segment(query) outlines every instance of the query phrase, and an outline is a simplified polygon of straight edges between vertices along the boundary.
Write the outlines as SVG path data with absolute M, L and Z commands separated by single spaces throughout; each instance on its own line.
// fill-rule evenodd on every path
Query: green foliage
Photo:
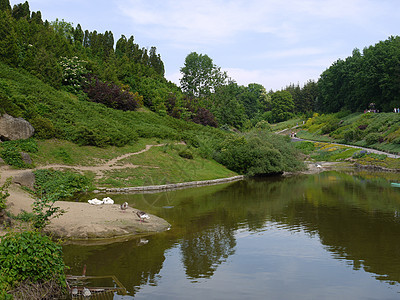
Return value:
M 365 142 L 366 140 L 367 145 L 371 145 L 379 142 L 379 141 L 381 137 L 380 133 L 372 132 L 370 133 L 365 137 Z
M 313 142 L 304 141 L 302 142 L 298 142 L 294 143 L 294 147 L 297 149 L 299 149 L 302 153 L 307 154 L 309 154 L 315 150 L 315 146 Z
M 41 230 L 50 223 L 51 219 L 57 218 L 66 212 L 58 207 L 54 206 L 56 200 L 58 199 L 57 194 L 47 194 L 40 197 L 36 197 L 35 201 L 34 201 L 32 210 L 35 215 L 33 219 L 33 225 L 36 229 Z
M 25 152 L 36 153 L 38 150 L 37 143 L 32 139 L 28 139 L 26 140 L 10 141 L 6 141 L 1 144 L 0 151 L 0 155 L 6 163 L 12 166 L 19 168 L 27 168 L 32 166 L 25 163 L 22 159 L 21 151 Z
M 214 65 L 212 60 L 209 56 L 192 52 L 185 58 L 185 62 L 184 67 L 181 68 L 182 78 L 180 79 L 182 90 L 190 96 L 202 97 L 210 95 L 216 88 L 225 84 L 227 80 L 227 76 L 226 72 L 221 71 L 220 67 Z
M 1 150 L 0 151 L 0 155 L 3 160 L 9 165 L 19 168 L 25 168 L 30 167 L 23 161 L 22 156 L 18 148 L 14 146 L 3 146 Z
M 193 159 L 193 154 L 190 150 L 189 148 L 184 148 L 186 149 L 183 149 L 178 153 L 180 157 L 188 159 Z
M 54 242 L 48 237 L 43 235 L 37 231 L 25 231 L 21 232 L 11 232 L 2 237 L 0 244 L 0 274 L 2 274 L 2 279 L 10 289 L 25 281 L 38 282 L 42 282 L 53 279 L 61 286 L 65 288 L 65 267 L 62 256 L 62 248 L 60 244 Z
M 364 150 L 360 150 L 360 151 L 353 153 L 352 158 L 357 159 L 364 157 L 367 153 L 368 152 Z
M 260 121 L 255 125 L 255 128 L 264 130 L 271 131 L 272 129 L 271 125 L 266 121 L 264 120 Z
M 35 177 L 35 192 L 37 197 L 41 197 L 44 195 L 55 195 L 57 201 L 58 200 L 65 199 L 71 197 L 77 193 L 81 192 L 86 191 L 90 188 L 91 183 L 89 179 L 82 175 L 75 173 L 67 171 L 65 172 L 53 170 L 42 169 L 34 171 Z
M 251 176 L 275 173 L 280 173 L 284 171 L 292 171 L 301 168 L 301 165 L 294 159 L 298 154 L 288 139 L 271 133 L 257 131 L 253 131 L 244 135 L 238 136 L 232 135 L 226 138 L 221 144 L 214 156 L 216 160 L 230 169 L 238 173 Z
M 272 111 L 272 116 L 273 122 L 280 122 L 285 121 L 289 119 L 293 116 L 294 106 L 293 98 L 291 94 L 287 91 L 278 91 L 274 93 L 273 92 L 271 102 L 272 108 L 271 113 Z
M 354 49 L 352 55 L 343 60 L 342 58 L 338 60 L 322 73 L 318 82 L 319 94 L 317 101 L 317 105 L 320 110 L 326 112 L 336 112 L 345 108 L 353 112 L 371 109 L 389 112 L 393 110 L 394 107 L 398 107 L 399 91 L 400 84 L 397 79 L 399 70 L 397 66 L 400 59 L 400 36 L 391 36 L 386 40 L 369 47 L 364 48 L 362 52 L 358 49 Z M 371 102 L 374 103 L 371 107 Z
M 79 57 L 75 56 L 71 58 L 66 57 L 62 57 L 59 63 L 60 63 L 63 72 L 62 75 L 62 84 L 67 87 L 69 91 L 77 93 L 82 89 L 82 85 L 86 78 L 84 77 L 90 72 L 86 68 L 87 62 L 78 58 Z
M 8 193 L 8 189 L 11 184 L 12 180 L 11 176 L 10 178 L 7 178 L 5 182 L 1 187 L 0 185 L 0 211 L 1 211 L 7 207 L 7 198 L 11 195 Z

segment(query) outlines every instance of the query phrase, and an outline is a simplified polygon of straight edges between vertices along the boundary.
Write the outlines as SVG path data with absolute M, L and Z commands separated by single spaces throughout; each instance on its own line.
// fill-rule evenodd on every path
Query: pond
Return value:
M 71 274 L 80 275 L 85 264 L 87 268 L 86 275 L 115 275 L 128 291 L 127 295 L 114 294 L 114 299 L 327 299 L 400 299 L 400 188 L 391 186 L 389 182 L 400 182 L 400 174 L 328 171 L 319 174 L 251 179 L 228 184 L 181 190 L 155 194 L 109 195 L 118 203 L 128 202 L 132 206 L 164 218 L 172 225 L 171 230 L 163 233 L 121 241 L 106 245 L 64 245 L 65 260 Z

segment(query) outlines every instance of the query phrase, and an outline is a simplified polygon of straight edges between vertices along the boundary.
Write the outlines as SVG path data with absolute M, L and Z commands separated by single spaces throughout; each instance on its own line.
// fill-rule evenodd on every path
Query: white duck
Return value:
M 104 199 L 103 197 L 103 204 L 114 204 L 114 200 L 109 197 L 105 197 Z
M 103 201 L 96 198 L 90 200 L 88 200 L 88 203 L 94 205 L 99 205 L 103 204 Z

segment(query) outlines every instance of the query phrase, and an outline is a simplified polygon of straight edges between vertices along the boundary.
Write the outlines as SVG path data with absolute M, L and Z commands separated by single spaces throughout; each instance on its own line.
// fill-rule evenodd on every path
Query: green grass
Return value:
M 180 149 L 187 146 L 182 145 L 174 145 L 163 147 L 152 147 L 149 151 L 130 157 L 119 163 L 129 163 L 140 166 L 135 168 L 107 171 L 105 178 L 99 180 L 96 185 L 108 187 L 120 187 L 164 184 L 193 181 L 208 180 L 235 176 L 237 173 L 231 171 L 214 161 L 202 158 L 199 155 L 195 154 L 193 159 L 182 158 L 179 154 Z

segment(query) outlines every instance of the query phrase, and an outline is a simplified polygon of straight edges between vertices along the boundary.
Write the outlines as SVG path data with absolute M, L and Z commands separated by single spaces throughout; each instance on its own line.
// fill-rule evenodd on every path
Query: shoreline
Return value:
M 52 219 L 49 225 L 44 228 L 44 232 L 58 238 L 64 239 L 68 242 L 72 243 L 76 242 L 101 243 L 110 243 L 139 236 L 149 235 L 169 230 L 171 226 L 167 221 L 154 215 L 150 215 L 150 219 L 141 223 L 136 214 L 138 209 L 131 207 L 122 211 L 119 204 L 106 205 L 93 205 L 83 202 L 57 201 L 54 204 L 66 212 L 57 218 Z M 147 186 L 123 188 L 99 188 L 94 192 L 101 193 L 141 193 L 146 192 L 150 193 L 161 192 L 173 189 L 180 189 L 210 185 L 214 185 L 242 180 L 245 176 L 234 176 L 232 177 L 210 180 L 186 182 L 182 183 L 153 186 Z M 10 196 L 7 200 L 7 210 L 17 216 L 21 211 L 32 212 L 32 206 L 34 199 L 27 191 L 23 190 L 21 184 L 13 183 L 9 189 Z M 0 229 L 0 237 L 6 233 L 7 229 Z M 2 181 L 8 177 L 2 176 Z
M 232 182 L 242 180 L 246 177 L 243 175 L 236 176 L 211 180 L 195 181 L 187 182 L 172 184 L 158 185 L 146 186 L 132 187 L 116 188 L 112 188 L 98 187 L 93 193 L 111 193 L 115 194 L 122 193 L 132 194 L 136 193 L 149 192 L 149 193 L 154 192 L 154 193 L 159 192 L 170 190 L 184 189 L 185 188 L 206 186 Z

